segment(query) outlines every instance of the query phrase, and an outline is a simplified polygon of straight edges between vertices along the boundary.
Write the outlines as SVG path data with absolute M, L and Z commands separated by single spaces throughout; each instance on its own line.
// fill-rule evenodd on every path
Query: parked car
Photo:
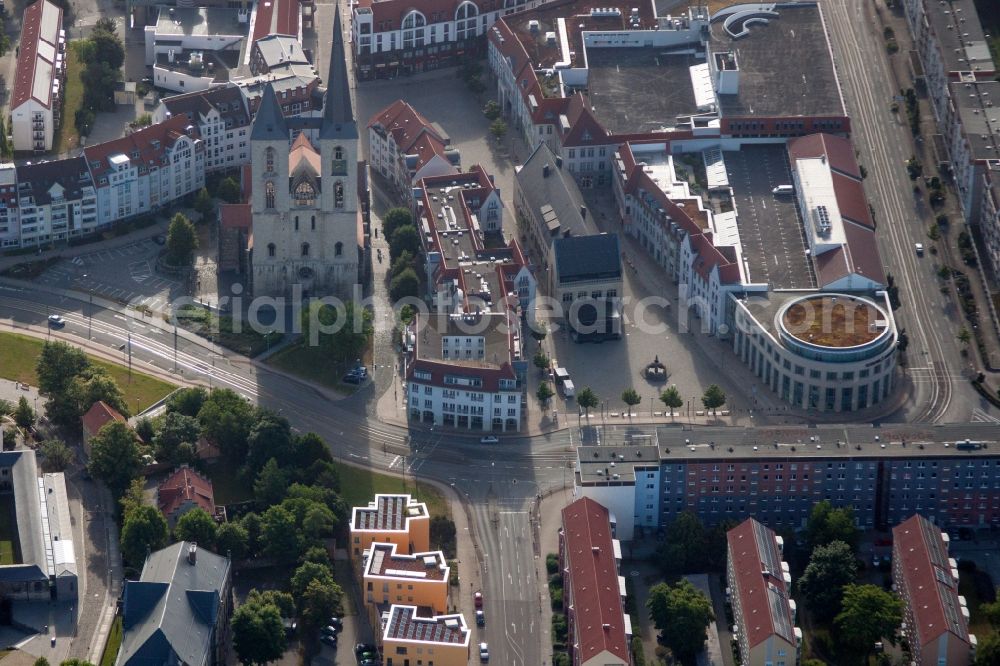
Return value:
M 480 444 L 495 444 L 499 443 L 498 437 L 490 435 L 491 436 L 485 436 L 480 439 Z
M 481 642 L 479 646 L 480 661 L 484 663 L 489 662 L 489 655 L 488 644 L 485 642 Z
M 48 317 L 48 322 L 51 327 L 59 328 L 65 326 L 65 321 L 63 317 L 57 314 L 53 314 Z
M 917 256 L 923 256 L 924 254 L 924 245 L 921 243 L 915 243 L 914 247 Z
M 483 596 L 481 591 L 474 592 L 474 603 L 476 609 L 483 609 Z
M 361 376 L 353 373 L 349 373 L 342 378 L 342 382 L 345 383 L 359 385 L 364 380 Z
M 475 610 L 476 620 L 476 625 L 480 627 L 484 627 L 486 623 L 485 620 L 485 616 L 483 610 Z
M 336 637 L 340 630 L 334 626 L 330 625 L 322 628 L 322 633 L 325 635 L 331 635 Z
M 337 632 L 343 631 L 343 622 L 341 618 L 337 617 L 331 617 L 328 622 L 329 626 L 333 627 Z
M 358 643 L 355 647 L 355 653 L 359 658 L 365 653 L 371 653 L 373 654 L 377 652 L 377 648 L 373 644 L 368 644 Z
M 338 640 L 336 635 L 333 635 L 324 633 L 320 638 L 320 642 L 331 647 L 336 648 L 338 644 Z

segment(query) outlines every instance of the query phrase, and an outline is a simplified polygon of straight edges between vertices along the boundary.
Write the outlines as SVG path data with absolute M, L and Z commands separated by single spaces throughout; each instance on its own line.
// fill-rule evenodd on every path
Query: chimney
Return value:
M 585 219 L 587 214 L 587 210 L 586 206 L 582 205 L 580 207 L 580 211 L 581 217 Z
M 550 167 L 548 164 L 544 164 L 542 172 L 543 178 L 547 178 L 549 176 L 550 172 Z
M 555 160 L 556 167 L 561 169 L 563 162 L 563 160 L 561 156 L 557 156 L 556 155 Z
M 197 546 L 196 542 L 192 542 L 189 544 L 187 557 L 189 565 L 196 565 L 197 550 Z

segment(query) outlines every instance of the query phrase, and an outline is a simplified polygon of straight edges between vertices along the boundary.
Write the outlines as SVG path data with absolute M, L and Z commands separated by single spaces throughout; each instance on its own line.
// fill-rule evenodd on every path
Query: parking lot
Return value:
M 794 195 L 775 195 L 772 191 L 776 186 L 792 184 L 785 146 L 776 145 L 745 145 L 738 151 L 724 152 L 724 158 L 730 182 L 734 190 L 734 201 L 743 251 L 748 260 L 751 280 L 758 283 L 765 282 L 777 289 L 794 289 L 815 288 L 816 280 L 811 261 L 806 252 L 806 242 Z
M 161 247 L 151 238 L 118 247 L 80 255 L 57 263 L 47 270 L 38 278 L 38 282 L 51 287 L 82 290 L 98 296 L 149 308 L 155 311 L 163 311 L 170 300 L 181 295 L 183 285 L 178 281 L 155 273 L 155 262 Z

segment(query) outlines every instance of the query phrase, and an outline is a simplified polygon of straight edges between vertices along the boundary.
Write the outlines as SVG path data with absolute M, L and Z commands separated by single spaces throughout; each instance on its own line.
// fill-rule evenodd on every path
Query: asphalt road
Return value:
M 941 294 L 935 271 L 939 265 L 930 253 L 919 258 L 914 251 L 915 242 L 927 243 L 926 232 L 932 220 L 924 201 L 914 195 L 904 162 L 917 152 L 904 113 L 893 114 L 889 107 L 904 82 L 896 82 L 890 67 L 874 3 L 867 0 L 829 0 L 822 5 L 833 48 L 838 72 L 852 126 L 852 139 L 869 174 L 864 184 L 877 216 L 879 245 L 886 271 L 896 277 L 903 305 L 895 314 L 898 326 L 905 328 L 910 340 L 908 373 L 916 391 L 898 420 L 930 422 L 968 420 L 968 406 L 983 403 L 961 373 L 969 364 L 961 355 L 956 336 L 963 318 L 950 298 Z M 894 57 L 905 58 L 905 47 Z
M 537 495 L 571 484 L 572 441 L 569 430 L 539 437 L 505 439 L 502 447 L 483 447 L 476 438 L 448 437 L 446 441 L 439 434 L 380 423 L 366 416 L 366 403 L 377 398 L 371 385 L 345 400 L 333 402 L 313 387 L 242 358 L 215 354 L 207 348 L 178 336 L 176 362 L 179 375 L 217 387 L 227 387 L 288 418 L 297 431 L 314 431 L 326 440 L 337 458 L 377 470 L 402 472 L 413 478 L 427 478 L 449 484 L 469 502 L 480 555 L 488 616 L 486 635 L 494 663 L 516 666 L 542 664 L 543 645 L 550 633 L 536 626 L 543 589 L 535 579 L 534 550 L 530 520 Z M 127 344 L 131 329 L 132 363 L 137 370 L 150 366 L 171 372 L 175 363 L 173 334 L 121 312 L 94 308 L 91 322 L 89 303 L 33 289 L 16 289 L 4 286 L 0 288 L 0 331 L 29 327 L 45 328 L 48 314 L 61 313 L 67 325 L 51 334 L 54 339 L 82 342 L 90 335 L 92 342 L 126 358 L 120 347 Z

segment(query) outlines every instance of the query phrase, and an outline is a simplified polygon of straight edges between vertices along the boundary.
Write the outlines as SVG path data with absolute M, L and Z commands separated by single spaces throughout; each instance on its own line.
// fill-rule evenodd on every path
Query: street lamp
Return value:
M 88 319 L 88 340 L 92 339 L 92 327 L 93 305 L 93 294 L 88 289 L 89 302 Z M 82 275 L 82 280 L 86 281 L 88 277 L 87 272 Z

